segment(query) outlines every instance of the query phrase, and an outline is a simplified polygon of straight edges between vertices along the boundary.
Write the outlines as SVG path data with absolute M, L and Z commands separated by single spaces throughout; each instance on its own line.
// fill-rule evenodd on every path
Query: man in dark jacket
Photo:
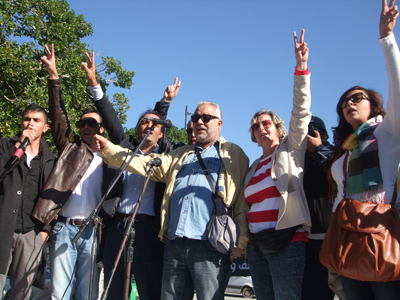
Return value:
M 140 206 L 135 218 L 134 228 L 136 235 L 133 245 L 134 249 L 133 255 L 132 270 L 136 280 L 140 298 L 144 300 L 160 300 L 162 276 L 164 244 L 160 242 L 158 235 L 160 228 L 160 218 L 161 202 L 165 188 L 165 183 L 149 181 Z M 138 153 L 143 156 L 152 153 L 165 153 L 179 146 L 171 143 L 164 134 L 164 128 L 160 125 L 155 126 L 154 131 L 144 140 L 154 122 L 145 118 L 165 119 L 170 103 L 178 93 L 181 84 L 176 77 L 174 84 L 167 87 L 161 101 L 156 103 L 154 110 L 148 110 L 140 116 L 136 126 L 139 141 L 131 136 L 127 137 L 120 121 L 113 107 L 104 94 L 96 79 L 94 53 L 91 57 L 87 55 L 88 63 L 83 63 L 82 68 L 86 73 L 95 105 L 101 116 L 110 139 L 114 143 L 134 151 L 142 140 L 143 143 Z M 121 200 L 113 210 L 104 209 L 113 217 L 107 224 L 102 260 L 104 264 L 105 284 L 109 281 L 116 257 L 121 245 L 126 221 L 132 214 L 135 207 L 144 182 L 144 177 L 132 173 L 124 172 L 121 189 L 113 189 L 112 198 L 117 197 Z M 125 271 L 124 256 L 119 261 L 109 292 L 110 298 L 119 300 L 123 298 Z M 108 179 L 111 174 L 115 174 L 115 168 L 105 165 Z
M 51 172 L 55 159 L 42 135 L 50 128 L 47 122 L 47 114 L 43 108 L 35 104 L 31 104 L 22 112 L 21 133 L 11 138 L 0 138 L 0 225 L 1 229 L 0 258 L 0 291 L 3 290 L 7 274 L 9 274 L 11 286 L 10 299 L 29 299 L 31 291 L 31 286 L 38 270 L 44 271 L 46 262 L 42 260 L 42 250 L 44 242 L 47 238 L 50 227 L 44 228 L 42 224 L 30 216 L 39 194 Z M 26 140 L 30 141 L 25 151 L 19 159 L 14 154 L 20 146 Z
M 306 263 L 304 271 L 302 295 L 303 300 L 333 299 L 334 295 L 328 285 L 328 269 L 323 266 L 319 260 L 319 254 L 325 234 L 330 223 L 332 212 L 333 203 L 328 199 L 329 189 L 327 171 L 333 159 L 333 146 L 327 141 L 328 135 L 323 120 L 315 116 L 312 116 L 309 127 L 306 156 L 305 154 L 304 181 L 304 189 L 309 207 L 312 225 L 311 233 L 308 237 L 309 241 L 306 245 Z

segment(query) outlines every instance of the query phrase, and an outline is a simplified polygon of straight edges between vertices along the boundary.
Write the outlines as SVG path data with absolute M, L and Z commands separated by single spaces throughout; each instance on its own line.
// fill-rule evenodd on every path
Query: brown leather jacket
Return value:
M 61 87 L 61 79 L 52 80 L 48 79 L 49 105 L 49 117 L 51 121 L 51 132 L 56 146 L 58 150 L 58 159 L 43 189 L 36 205 L 32 213 L 33 216 L 45 224 L 49 224 L 57 215 L 61 208 L 68 199 L 88 168 L 93 158 L 93 152 L 90 147 L 77 138 L 73 138 L 71 132 L 62 94 Z

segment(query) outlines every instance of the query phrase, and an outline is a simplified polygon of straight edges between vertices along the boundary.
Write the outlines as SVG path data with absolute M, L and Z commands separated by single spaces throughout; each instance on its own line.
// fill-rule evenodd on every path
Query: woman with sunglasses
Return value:
M 400 56 L 393 32 L 399 12 L 394 0 L 387 7 L 387 1 L 383 0 L 380 21 L 380 42 L 384 54 L 389 80 L 389 91 L 387 109 L 387 114 L 384 110 L 381 95 L 374 91 L 360 86 L 355 86 L 347 90 L 340 98 L 336 108 L 339 122 L 337 127 L 333 128 L 336 157 L 331 167 L 329 175 L 332 179 L 331 196 L 334 201 L 334 211 L 339 204 L 348 206 L 348 202 L 341 202 L 345 198 L 356 200 L 362 203 L 382 203 L 391 204 L 392 198 L 397 196 L 395 189 L 396 180 L 400 158 L 400 119 L 398 115 L 400 111 Z M 400 281 L 381 282 L 363 281 L 340 276 L 341 281 L 347 300 L 360 299 L 383 299 L 387 300 L 400 298 Z M 324 262 L 326 253 L 322 250 L 321 257 Z M 366 255 L 360 251 L 359 256 Z M 367 272 L 368 268 L 362 267 Z M 347 260 L 350 264 L 352 259 Z M 376 213 L 375 217 L 380 218 Z M 326 242 L 331 239 L 326 238 Z
M 245 197 L 249 206 L 248 219 L 251 235 L 247 250 L 248 254 L 248 261 L 257 299 L 280 300 L 301 299 L 303 277 L 305 261 L 305 245 L 311 224 L 307 202 L 303 189 L 303 170 L 307 139 L 308 125 L 312 116 L 309 110 L 311 102 L 310 89 L 310 77 L 307 66 L 308 52 L 307 45 L 304 41 L 304 29 L 299 42 L 294 32 L 295 54 L 297 63 L 294 77 L 293 100 L 293 107 L 288 136 L 283 125 L 283 120 L 273 112 L 269 110 L 260 110 L 253 117 L 251 121 L 251 140 L 261 146 L 263 151 L 262 156 L 253 163 L 245 181 Z

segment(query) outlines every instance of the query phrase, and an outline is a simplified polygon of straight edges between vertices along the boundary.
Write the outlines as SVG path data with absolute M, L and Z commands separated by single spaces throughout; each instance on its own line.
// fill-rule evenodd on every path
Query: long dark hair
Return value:
M 371 89 L 367 89 L 361 86 L 354 86 L 346 91 L 340 98 L 337 105 L 336 109 L 338 116 L 338 126 L 332 128 L 333 132 L 333 139 L 335 147 L 336 148 L 340 147 L 346 138 L 353 132 L 353 128 L 345 119 L 341 105 L 341 101 L 346 98 L 349 93 L 355 90 L 360 90 L 364 91 L 370 102 L 371 111 L 368 119 L 381 115 L 385 117 L 386 113 L 383 107 L 383 99 L 382 95 Z

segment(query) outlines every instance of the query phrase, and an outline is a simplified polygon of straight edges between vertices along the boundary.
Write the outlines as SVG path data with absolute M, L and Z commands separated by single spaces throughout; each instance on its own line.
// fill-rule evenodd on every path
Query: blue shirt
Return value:
M 214 203 L 212 199 L 212 192 L 209 184 L 195 153 L 188 154 L 188 156 L 174 183 L 174 190 L 171 197 L 170 208 L 170 218 L 168 230 L 168 239 L 172 240 L 178 237 L 185 237 L 198 240 L 208 240 L 208 226 L 214 211 Z M 201 156 L 210 175 L 215 188 L 217 192 L 217 182 L 222 163 L 219 153 L 219 143 L 218 141 L 204 149 L 196 145 L 195 147 L 199 149 Z
M 134 210 L 143 187 L 145 180 L 144 176 L 139 175 L 125 171 L 123 177 L 123 190 L 120 201 L 116 210 L 119 213 L 132 214 Z M 155 216 L 154 205 L 154 197 L 156 182 L 149 180 L 147 187 L 143 195 L 141 203 L 137 214 L 145 214 Z M 158 145 L 154 150 L 148 153 L 144 153 L 139 149 L 138 154 L 143 155 L 147 155 L 151 153 L 158 153 Z

